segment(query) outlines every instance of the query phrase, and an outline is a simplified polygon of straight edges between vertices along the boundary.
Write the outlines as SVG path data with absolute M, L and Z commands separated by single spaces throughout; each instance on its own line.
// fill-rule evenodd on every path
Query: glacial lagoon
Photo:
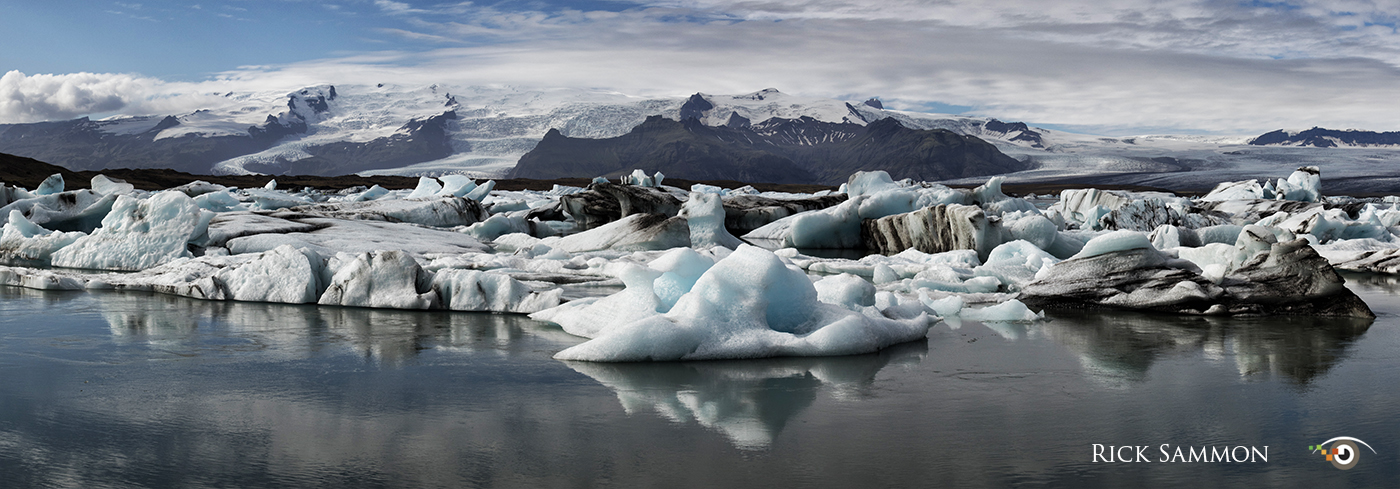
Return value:
M 1347 284 L 1376 311 L 1376 320 L 1297 318 L 1207 318 L 1119 313 L 1048 313 L 1050 321 L 1031 323 L 938 323 L 926 338 L 868 355 L 735 361 L 619 364 L 556 361 L 552 355 L 585 340 L 521 315 L 408 311 L 207 301 L 139 292 L 52 292 L 0 286 L 0 480 L 18 487 L 585 487 L 927 487 L 1022 486 L 1081 487 L 1188 486 L 1395 487 L 1400 477 L 1400 285 L 1383 278 L 1349 275 Z M 1173 447 L 1267 447 L 1267 463 L 1162 463 L 1157 448 L 1164 443 Z M 1354 470 L 1340 471 L 1306 447 L 1337 436 L 1353 436 L 1371 444 Z M 1150 462 L 1105 463 L 1092 458 L 1092 445 L 1151 445 Z

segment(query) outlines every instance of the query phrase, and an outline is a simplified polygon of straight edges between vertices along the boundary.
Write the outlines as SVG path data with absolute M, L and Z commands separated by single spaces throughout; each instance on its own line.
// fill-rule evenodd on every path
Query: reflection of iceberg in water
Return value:
M 1235 362 L 1242 376 L 1263 374 L 1282 375 L 1299 384 L 1306 384 L 1325 373 L 1344 358 L 1347 348 L 1369 328 L 1374 319 L 1324 318 L 1297 317 L 1258 319 L 1243 327 L 1234 327 L 1227 341 L 1235 355 Z
M 119 292 L 92 294 L 116 341 L 124 343 L 144 342 L 183 355 L 209 354 L 216 350 L 229 351 L 261 350 L 264 356 L 298 359 L 348 350 L 368 361 L 390 365 L 401 364 L 426 350 L 475 352 L 489 350 L 508 355 L 520 353 L 526 348 L 519 340 L 527 336 L 539 337 L 567 344 L 579 343 L 581 339 L 517 315 L 446 311 L 410 311 L 247 302 L 206 301 L 156 294 Z
M 1057 314 L 1054 320 L 1038 326 L 1046 336 L 1076 352 L 1086 370 L 1095 377 L 1111 384 L 1144 381 L 1154 361 L 1165 356 L 1200 351 L 1205 358 L 1219 360 L 1231 354 L 1242 378 L 1262 374 L 1282 375 L 1299 384 L 1305 384 L 1334 366 L 1345 356 L 1346 349 L 1369 328 L 1373 319 L 1298 317 L 1233 318 L 1187 316 L 1166 316 L 1104 311 L 1082 313 L 1064 312 Z
M 873 354 L 837 357 L 800 357 L 741 361 L 616 363 L 564 362 L 569 366 L 614 390 L 624 410 L 629 414 L 651 409 L 674 422 L 684 423 L 693 417 L 700 425 L 722 432 L 740 449 L 760 449 L 769 446 L 790 420 L 812 404 L 820 387 L 827 386 L 836 399 L 854 399 L 868 396 L 873 388 L 876 374 L 888 364 L 918 364 L 926 354 L 928 346 L 925 340 L 895 346 Z
M 143 341 L 156 344 L 179 344 L 184 342 L 197 328 L 199 314 L 191 310 L 190 300 L 170 300 L 176 298 L 160 296 L 142 296 L 138 298 L 125 294 L 112 294 L 102 302 L 102 317 L 106 320 L 115 339 L 125 342 Z

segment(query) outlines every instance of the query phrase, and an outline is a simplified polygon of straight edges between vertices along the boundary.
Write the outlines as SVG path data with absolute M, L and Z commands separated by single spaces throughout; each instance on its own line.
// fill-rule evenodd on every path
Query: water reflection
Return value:
M 770 446 L 789 421 L 813 404 L 824 385 L 836 399 L 862 399 L 873 395 L 876 374 L 888 365 L 918 365 L 928 353 L 927 341 L 916 341 L 892 347 L 874 354 L 823 358 L 783 358 L 743 361 L 620 363 L 564 362 L 570 367 L 612 389 L 628 415 L 651 409 L 675 423 L 685 423 L 692 418 L 702 426 L 721 432 L 737 447 L 743 449 L 760 449 Z
M 1233 361 L 1241 377 L 1280 376 L 1297 385 L 1305 385 L 1341 362 L 1351 344 L 1369 329 L 1373 319 L 1295 317 L 1239 318 L 1168 316 L 1127 313 L 1108 313 L 1100 311 L 1091 313 L 1060 312 L 1055 314 L 1052 321 L 1031 327 L 1077 354 L 1086 371 L 1100 380 L 1115 384 L 1144 382 L 1154 362 L 1166 357 L 1198 352 L 1207 360 Z
M 519 353 L 521 339 L 528 336 L 543 337 L 568 344 L 583 340 L 517 315 L 439 311 L 408 311 L 241 302 L 203 301 L 156 294 L 130 293 L 103 293 L 94 295 L 101 316 L 108 324 L 114 340 L 120 344 L 146 344 L 185 356 L 260 350 L 272 357 L 286 359 L 308 358 L 348 350 L 368 362 L 390 366 L 403 364 L 426 350 L 472 352 Z

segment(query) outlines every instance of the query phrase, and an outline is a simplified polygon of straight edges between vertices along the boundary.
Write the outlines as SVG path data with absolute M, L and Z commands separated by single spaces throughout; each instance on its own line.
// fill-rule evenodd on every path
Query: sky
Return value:
M 213 94 L 234 91 L 290 91 L 316 84 L 478 85 L 612 90 L 639 96 L 684 96 L 692 93 L 737 94 L 772 87 L 789 94 L 855 100 L 879 97 L 887 108 L 985 116 L 1095 134 L 1256 134 L 1281 128 L 1400 130 L 1400 32 L 1400 0 L 1203 1 L 1193 0 L 937 0 L 655 0 L 448 2 L 383 0 L 47 1 L 0 0 L 0 123 L 60 120 L 95 114 L 173 114 L 198 110 Z

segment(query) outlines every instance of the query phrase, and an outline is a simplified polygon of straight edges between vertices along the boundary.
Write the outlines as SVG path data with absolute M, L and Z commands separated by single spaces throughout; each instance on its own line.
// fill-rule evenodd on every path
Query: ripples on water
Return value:
M 1115 313 L 1060 313 L 1039 324 L 956 322 L 936 326 L 927 339 L 864 356 L 645 364 L 564 363 L 550 357 L 582 339 L 521 316 L 214 302 L 138 293 L 64 293 L 0 287 L 0 479 L 2 487 L 571 486 L 988 486 L 1335 485 L 1393 487 L 1400 483 L 1400 363 L 1400 285 L 1377 277 L 1350 277 L 1351 286 L 1378 312 L 1375 322 L 1308 318 L 1222 319 Z M 1092 463 L 1093 444 L 1158 446 L 1269 446 L 1268 464 Z M 1357 468 L 1343 473 L 1304 448 L 1335 436 L 1361 437 L 1380 453 L 1364 453 Z

